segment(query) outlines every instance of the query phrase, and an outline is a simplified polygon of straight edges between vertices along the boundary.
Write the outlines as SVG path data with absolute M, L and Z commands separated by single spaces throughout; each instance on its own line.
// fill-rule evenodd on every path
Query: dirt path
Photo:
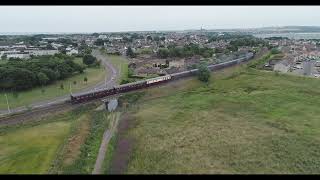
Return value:
M 103 138 L 100 146 L 99 151 L 94 168 L 92 174 L 101 174 L 102 172 L 101 167 L 102 169 L 103 162 L 105 158 L 106 153 L 109 142 L 116 130 L 118 122 L 118 114 L 115 112 L 111 112 L 110 116 L 111 118 L 110 125 L 110 129 L 107 128 L 104 133 L 103 136 Z

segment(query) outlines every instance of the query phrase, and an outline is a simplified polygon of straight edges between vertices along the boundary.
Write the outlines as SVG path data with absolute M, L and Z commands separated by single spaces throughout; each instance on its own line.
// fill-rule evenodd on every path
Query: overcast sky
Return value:
M 105 32 L 128 31 L 169 30 L 200 29 L 202 27 L 206 29 L 227 28 L 245 28 L 269 26 L 302 25 L 309 25 L 320 26 L 320 6 L 0 6 L 0 32 Z

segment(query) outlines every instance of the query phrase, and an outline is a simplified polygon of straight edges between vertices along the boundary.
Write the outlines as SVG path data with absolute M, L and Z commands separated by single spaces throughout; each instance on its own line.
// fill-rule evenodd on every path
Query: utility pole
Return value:
M 70 84 L 69 90 L 71 95 L 72 95 L 71 85 L 71 81 Z
M 107 76 L 105 76 L 105 87 L 107 87 Z
M 7 95 L 6 93 L 5 95 L 7 104 L 8 112 L 11 113 L 8 100 Z

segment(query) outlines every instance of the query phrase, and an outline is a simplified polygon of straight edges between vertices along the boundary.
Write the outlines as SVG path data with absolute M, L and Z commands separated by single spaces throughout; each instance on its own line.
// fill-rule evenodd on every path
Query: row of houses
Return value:
M 24 50 L 19 50 L 13 49 L 15 50 L 0 51 L 0 57 L 1 57 L 5 56 L 7 59 L 12 58 L 29 59 L 31 55 L 32 56 L 37 56 L 54 55 L 60 53 L 59 50 L 53 49 L 55 50 L 47 49 L 39 49 L 35 48 L 29 49 L 28 48 Z M 78 50 L 71 48 L 66 48 L 66 54 L 69 55 L 74 55 L 78 54 Z
M 0 57 L 6 56 L 7 59 L 12 58 L 29 59 L 31 55 L 34 56 L 54 55 L 60 52 L 57 50 L 27 50 L 29 49 L 22 51 L 12 50 L 14 51 L 0 51 Z

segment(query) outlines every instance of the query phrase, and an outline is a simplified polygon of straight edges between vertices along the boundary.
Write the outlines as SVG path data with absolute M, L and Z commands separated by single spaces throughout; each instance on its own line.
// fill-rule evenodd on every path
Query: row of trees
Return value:
M 245 38 L 240 38 L 233 40 L 231 40 L 229 46 L 227 48 L 228 50 L 233 51 L 237 51 L 239 47 L 244 46 L 255 47 L 262 46 L 266 46 L 268 43 L 265 41 L 261 39 L 252 37 L 243 37 Z
M 200 55 L 205 58 L 208 58 L 212 56 L 214 52 L 214 50 L 210 48 L 204 47 L 200 47 L 199 45 L 195 44 L 189 44 L 187 45 L 182 46 L 184 47 L 180 47 L 172 45 L 168 46 L 168 48 L 159 48 L 158 52 L 157 54 L 159 58 L 176 57 L 189 57 L 195 55 Z
M 210 37 L 208 39 L 208 43 L 215 41 L 224 40 L 229 40 L 243 38 L 254 38 L 254 36 L 250 35 L 242 34 L 226 33 L 222 34 L 224 35 L 220 35 L 217 33 L 212 34 L 214 35 L 210 35 Z
M 48 56 L 38 57 L 33 59 L 27 60 L 10 60 L 8 63 L 0 65 L 0 89 L 5 90 L 23 90 L 31 88 L 37 86 L 49 84 L 57 80 L 61 80 L 71 76 L 76 73 L 81 73 L 85 70 L 85 66 L 77 64 L 73 61 L 73 57 L 67 56 L 62 54 L 58 54 L 53 56 Z

